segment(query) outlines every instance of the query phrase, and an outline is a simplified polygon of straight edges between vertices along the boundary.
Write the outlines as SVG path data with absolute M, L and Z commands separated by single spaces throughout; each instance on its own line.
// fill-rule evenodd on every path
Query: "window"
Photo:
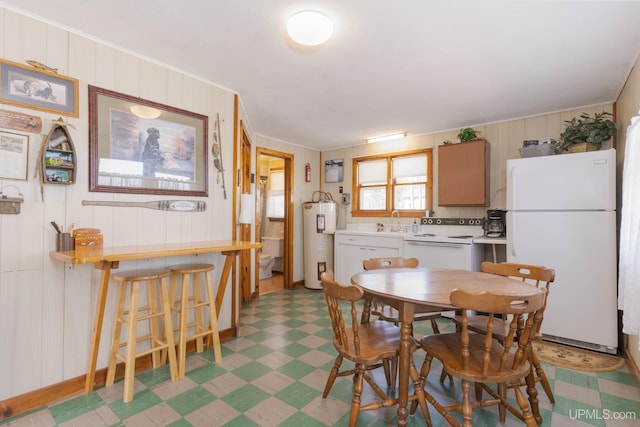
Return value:
M 354 192 L 354 208 L 352 212 L 353 216 L 385 216 L 396 210 L 403 212 L 409 216 L 423 216 L 425 211 L 432 209 L 432 149 L 357 158 L 353 160 L 354 180 L 353 184 Z
M 266 216 L 272 220 L 280 220 L 284 219 L 284 209 L 285 205 L 284 192 L 284 170 L 277 170 L 271 169 L 269 175 L 269 189 L 267 193 L 266 204 Z

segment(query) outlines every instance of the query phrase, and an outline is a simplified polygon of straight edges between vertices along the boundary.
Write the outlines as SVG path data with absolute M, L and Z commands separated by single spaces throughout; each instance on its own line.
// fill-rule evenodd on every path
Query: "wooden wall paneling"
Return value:
M 116 50 L 115 53 L 115 62 L 111 66 L 115 68 L 115 86 L 112 88 L 107 88 L 118 92 L 133 96 L 139 96 L 140 84 L 140 63 L 142 60 L 126 53 Z M 152 78 L 150 75 L 146 77 Z
M 46 65 L 57 69 L 59 74 L 67 76 L 69 75 L 69 33 L 66 31 L 51 25 L 47 25 L 45 29 L 45 55 L 40 59 L 28 57 L 25 57 L 25 61 L 33 59 L 42 62 Z
M 144 60 L 140 60 L 139 73 L 139 82 L 138 95 L 140 98 L 171 106 L 176 106 L 176 99 L 171 99 L 168 95 L 168 70 L 156 64 Z
M 8 37 L 5 47 L 5 58 L 22 64 L 26 64 L 26 60 L 31 59 L 39 60 L 32 56 L 46 57 L 46 29 L 47 25 L 42 22 L 33 20 L 27 17 L 11 11 L 6 11 L 5 30 L 6 37 Z M 25 55 L 31 56 L 26 59 Z M 42 59 L 38 61 L 44 62 Z
M 5 45 L 7 38 L 7 33 L 6 16 L 8 12 L 5 8 L 0 8 L 0 57 L 5 57 Z
M 116 71 L 115 66 L 117 51 L 111 47 L 96 43 L 94 49 L 95 53 L 95 61 L 94 78 L 87 81 L 87 84 L 94 85 L 103 88 L 111 88 L 115 87 L 116 81 Z M 84 119 L 88 121 L 88 104 L 85 106 L 87 114 Z M 81 90 L 88 91 L 88 87 L 83 87 Z
M 17 395 L 41 387 L 42 383 L 42 366 L 40 360 L 44 352 L 42 346 L 42 330 L 41 319 L 38 314 L 42 308 L 42 295 L 40 291 L 40 270 L 18 270 L 2 272 L 4 286 L 0 294 L 0 299 L 3 303 L 3 310 L 0 310 L 0 320 L 2 325 L 3 343 L 1 353 L 3 357 L 0 369 L 0 399 Z
M 69 270 L 69 266 L 51 261 L 57 275 L 63 275 L 64 286 L 61 286 L 59 280 L 55 284 L 64 291 L 64 302 L 59 308 L 62 312 L 62 322 L 63 340 L 56 345 L 63 350 L 61 364 L 63 379 L 71 378 L 82 374 L 86 371 L 88 356 L 88 340 L 91 335 L 93 322 L 93 315 L 95 303 L 92 290 L 92 266 L 76 265 Z M 108 311 L 111 318 L 113 311 Z
M 537 116 L 525 119 L 525 134 L 524 139 L 529 140 L 529 139 L 536 140 L 546 137 L 547 120 L 546 116 Z M 516 141 L 521 143 L 523 141 Z
M 507 158 L 519 158 L 519 148 L 521 148 L 522 141 L 525 139 L 524 121 L 525 120 L 521 119 L 508 122 L 508 141 L 512 143 L 506 145 L 508 151 Z M 506 169 L 506 164 L 504 166 Z

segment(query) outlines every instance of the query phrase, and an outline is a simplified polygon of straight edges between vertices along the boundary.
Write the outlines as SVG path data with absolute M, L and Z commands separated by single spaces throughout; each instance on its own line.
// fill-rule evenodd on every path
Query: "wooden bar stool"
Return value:
M 151 353 L 153 368 L 161 366 L 166 351 L 169 357 L 169 365 L 172 382 L 177 379 L 177 366 L 171 318 L 171 308 L 167 284 L 167 279 L 171 273 L 165 268 L 119 272 L 113 276 L 118 283 L 117 306 L 106 381 L 106 386 L 111 386 L 114 382 L 117 359 L 125 363 L 124 386 L 124 403 L 130 402 L 133 398 L 135 366 L 135 359 Z M 138 338 L 138 323 L 142 321 L 148 321 L 149 329 L 149 334 Z M 147 305 L 140 306 L 140 284 L 147 287 Z M 138 343 L 149 341 L 149 349 L 137 351 Z M 127 328 L 127 338 L 125 342 L 120 342 L 123 323 Z M 160 289 L 162 308 L 158 308 L 158 297 L 156 286 Z M 125 307 L 127 292 L 129 291 L 129 308 Z M 119 352 L 121 347 L 127 347 L 124 355 Z M 164 321 L 164 329 L 161 333 L 160 320 Z
M 185 374 L 186 346 L 188 341 L 196 340 L 196 351 L 200 354 L 204 349 L 204 338 L 209 336 L 212 340 L 216 364 L 220 363 L 222 358 L 220 341 L 219 337 L 212 278 L 210 273 L 215 267 L 211 264 L 183 264 L 169 267 L 171 273 L 170 288 L 170 293 L 172 300 L 171 306 L 173 311 L 179 313 L 179 323 L 176 328 L 178 332 L 178 350 L 177 354 L 178 366 L 178 378 L 182 378 Z M 179 299 L 176 299 L 176 286 L 181 276 L 181 287 Z M 208 309 L 209 323 L 206 327 L 203 319 Z M 205 293 L 204 298 L 202 292 L 202 279 L 204 275 Z M 189 311 L 193 311 L 192 319 L 189 319 Z

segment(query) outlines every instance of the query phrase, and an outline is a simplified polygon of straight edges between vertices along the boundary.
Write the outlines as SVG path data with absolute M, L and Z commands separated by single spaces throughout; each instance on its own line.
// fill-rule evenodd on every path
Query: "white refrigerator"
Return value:
M 616 155 L 614 149 L 598 151 L 507 160 L 507 261 L 545 266 L 556 270 L 555 282 L 551 284 L 550 292 L 542 326 L 544 339 L 615 354 L 618 346 L 616 256 Z

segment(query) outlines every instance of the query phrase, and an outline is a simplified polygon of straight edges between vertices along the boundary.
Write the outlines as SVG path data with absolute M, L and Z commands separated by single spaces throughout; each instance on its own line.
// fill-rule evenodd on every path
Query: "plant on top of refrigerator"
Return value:
M 582 113 L 579 118 L 574 117 L 570 120 L 565 120 L 566 126 L 565 131 L 560 134 L 561 142 L 559 146 L 559 151 L 567 151 L 573 145 L 582 143 L 595 144 L 598 150 L 602 143 L 611 139 L 616 132 L 616 126 L 614 122 L 606 117 L 613 114 L 604 111 L 601 113 L 595 113 L 593 117 L 586 113 Z

